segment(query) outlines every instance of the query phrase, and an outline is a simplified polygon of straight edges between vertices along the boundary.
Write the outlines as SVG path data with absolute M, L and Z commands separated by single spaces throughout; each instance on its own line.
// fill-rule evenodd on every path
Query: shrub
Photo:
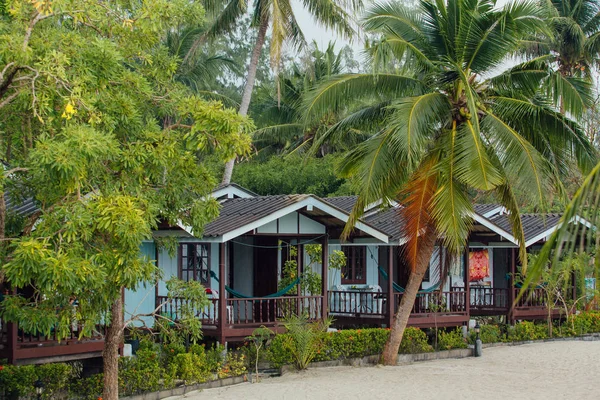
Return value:
M 70 392 L 75 395 L 75 398 L 83 400 L 95 400 L 99 399 L 102 395 L 103 391 L 103 374 L 99 373 L 88 377 L 73 381 L 70 388 Z
M 504 341 L 506 338 L 501 329 L 499 325 L 480 325 L 480 338 L 483 343 L 496 343 Z M 477 336 L 476 332 L 472 329 L 469 334 L 469 343 L 474 344 Z
M 455 329 L 448 331 L 440 331 L 438 339 L 438 348 L 441 350 L 446 350 L 467 348 L 468 346 L 466 341 L 463 336 L 462 329 L 459 327 Z
M 203 351 L 201 354 L 189 352 L 190 353 L 181 353 L 174 357 L 170 371 L 174 372 L 177 379 L 183 380 L 186 384 L 207 382 L 214 374 L 209 369 L 206 360 L 206 356 Z
M 406 327 L 401 344 L 399 349 L 399 353 L 404 354 L 413 354 L 429 352 L 433 352 L 433 347 L 428 343 L 427 336 L 425 332 L 418 328 L 410 327 Z
M 305 369 L 323 347 L 322 334 L 330 323 L 326 321 L 308 322 L 307 316 L 290 316 L 284 323 L 288 332 L 283 344 L 286 349 L 290 352 L 294 365 L 300 370 Z
M 571 335 L 582 335 L 590 333 L 595 333 L 600 332 L 600 312 L 594 311 L 590 311 L 586 312 L 582 312 L 576 315 L 571 315 L 568 320 L 565 327 L 566 327 Z
M 242 375 L 246 374 L 247 370 L 247 366 L 246 357 L 242 354 L 228 353 L 225 363 L 219 366 L 217 373 L 219 378 L 223 378 Z
M 35 366 L 31 365 L 23 366 L 6 365 L 0 366 L 0 388 L 13 395 L 24 398 L 35 396 L 34 382 L 40 379 L 44 384 L 45 389 L 42 397 L 46 399 L 58 399 L 67 398 L 68 395 L 69 383 L 79 377 L 80 369 L 80 364 L 54 363 Z
M 147 392 L 156 391 L 161 389 L 160 380 L 163 374 L 163 368 L 161 368 L 158 355 L 153 350 L 140 350 L 135 357 L 123 357 L 119 359 L 119 389 L 121 394 L 125 396 Z
M 523 321 L 516 324 L 508 329 L 507 340 L 510 341 L 524 341 L 544 339 L 548 337 L 547 326 L 544 324 L 539 324 L 539 325 L 529 321 Z

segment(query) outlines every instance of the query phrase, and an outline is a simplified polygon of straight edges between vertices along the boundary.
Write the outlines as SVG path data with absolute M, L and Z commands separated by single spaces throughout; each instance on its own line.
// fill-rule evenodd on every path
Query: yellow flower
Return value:
M 77 113 L 77 111 L 72 103 L 69 101 L 65 107 L 65 109 L 62 115 L 62 118 L 69 120 Z

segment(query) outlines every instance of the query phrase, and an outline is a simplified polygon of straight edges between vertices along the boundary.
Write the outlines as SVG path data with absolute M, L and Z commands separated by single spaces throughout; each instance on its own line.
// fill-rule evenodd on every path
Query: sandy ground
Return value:
M 310 369 L 304 372 L 287 374 L 279 378 L 266 379 L 257 384 L 245 384 L 190 393 L 185 396 L 170 399 L 216 400 L 221 399 L 249 400 L 316 399 L 358 399 L 362 400 L 387 399 L 545 399 L 600 399 L 600 342 L 566 341 L 484 349 L 482 358 L 472 358 L 430 361 L 395 367 L 384 367 L 380 366 L 359 368 L 343 367 Z

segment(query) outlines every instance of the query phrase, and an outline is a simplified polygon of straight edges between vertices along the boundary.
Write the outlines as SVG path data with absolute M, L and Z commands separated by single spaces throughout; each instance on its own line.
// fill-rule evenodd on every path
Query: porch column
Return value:
M 226 260 L 225 256 L 226 252 L 226 243 L 219 243 L 219 291 L 218 314 L 218 339 L 221 345 L 225 345 L 226 341 L 225 327 L 227 323 L 227 315 L 226 292 L 225 286 L 226 268 Z
M 513 248 L 511 248 L 510 265 L 509 289 L 508 292 L 508 313 L 507 315 L 508 323 L 513 324 L 513 315 L 515 298 L 515 294 L 514 277 L 516 269 L 516 250 Z
M 297 277 L 300 278 L 302 273 L 303 255 L 303 247 L 300 243 L 300 237 L 298 237 L 297 242 Z M 297 315 L 300 315 L 302 310 L 300 298 L 302 294 L 301 289 L 301 281 L 297 286 L 297 290 L 296 307 Z
M 7 325 L 7 342 L 6 344 L 8 348 L 7 357 L 9 364 L 13 364 L 17 361 L 16 356 L 17 350 L 18 328 L 17 323 L 9 322 Z
M 387 301 L 387 327 L 390 328 L 393 324 L 394 319 L 395 303 L 395 298 L 393 284 L 393 278 L 394 280 L 393 272 L 394 250 L 394 246 L 388 246 L 388 266 L 387 271 L 388 277 L 387 284 L 388 282 L 387 293 L 388 298 Z
M 466 299 L 465 304 L 465 310 L 468 317 L 470 318 L 470 299 L 471 301 L 470 292 L 470 275 L 469 246 L 467 240 L 467 246 L 465 250 L 465 292 Z
M 322 241 L 322 271 L 321 275 L 322 281 L 322 317 L 323 319 L 327 318 L 328 314 L 328 237 L 326 234 Z

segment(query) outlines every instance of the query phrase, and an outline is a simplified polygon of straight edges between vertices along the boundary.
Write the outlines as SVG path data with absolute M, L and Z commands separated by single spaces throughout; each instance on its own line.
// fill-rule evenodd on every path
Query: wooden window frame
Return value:
M 211 284 L 211 278 L 210 274 L 211 266 L 211 247 L 210 243 L 186 242 L 181 242 L 178 247 L 178 278 L 182 280 L 190 281 L 189 275 L 192 271 L 193 280 L 201 283 L 205 288 L 210 288 Z M 188 247 L 186 256 L 183 255 L 183 250 L 184 246 L 201 246 L 205 248 L 206 252 L 206 256 L 196 257 L 200 260 L 206 259 L 206 268 L 184 268 L 184 259 L 189 258 L 190 251 Z M 204 265 L 201 260 L 201 266 Z
M 367 280 L 367 251 L 366 246 L 342 246 L 342 250 L 346 256 L 346 266 L 342 268 L 341 284 L 345 285 L 352 284 L 366 284 Z M 357 259 L 360 258 L 356 256 L 356 252 L 362 249 L 362 255 L 359 255 L 361 259 L 362 263 L 362 279 L 355 279 L 356 275 L 357 267 Z M 348 268 L 351 272 L 352 278 L 346 278 L 344 272 L 348 271 Z

